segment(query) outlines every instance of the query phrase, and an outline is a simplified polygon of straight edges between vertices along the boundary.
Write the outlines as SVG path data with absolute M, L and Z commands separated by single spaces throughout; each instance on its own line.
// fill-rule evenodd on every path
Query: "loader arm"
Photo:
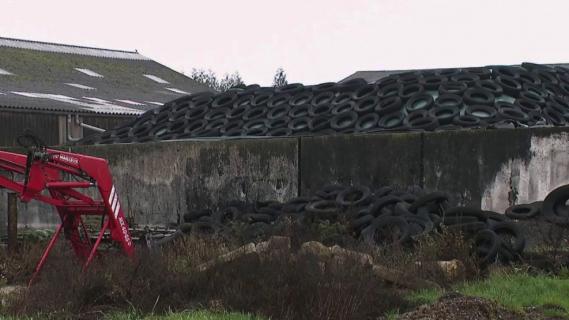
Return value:
M 121 207 L 117 191 L 113 184 L 112 177 L 107 161 L 100 158 L 68 152 L 45 148 L 35 148 L 26 155 L 4 151 L 0 151 L 0 173 L 9 173 L 0 175 L 0 186 L 17 193 L 21 201 L 26 202 L 36 200 L 52 205 L 56 208 L 61 220 L 61 224 L 54 234 L 36 268 L 30 283 L 40 271 L 59 235 L 63 230 L 65 237 L 69 240 L 76 255 L 83 260 L 83 265 L 86 269 L 97 253 L 97 249 L 106 231 L 110 232 L 111 239 L 119 244 L 128 256 L 133 256 L 134 248 L 124 213 Z M 103 222 L 95 243 L 92 243 L 82 218 L 85 215 L 97 215 L 102 217 Z M 13 177 L 23 177 L 19 181 Z

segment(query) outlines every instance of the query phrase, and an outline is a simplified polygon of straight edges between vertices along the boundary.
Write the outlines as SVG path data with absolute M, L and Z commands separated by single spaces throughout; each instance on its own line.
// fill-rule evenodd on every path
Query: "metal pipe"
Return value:
M 98 127 L 83 123 L 80 123 L 80 127 L 81 126 L 88 129 L 101 133 L 106 131 L 107 130 Z
M 12 192 L 8 192 L 7 195 L 8 202 L 7 207 L 7 221 L 8 243 L 8 251 L 12 253 L 17 250 L 17 200 L 18 199 L 17 194 Z
M 72 142 L 76 142 L 82 139 L 80 138 L 82 137 L 76 138 L 72 137 L 69 128 L 69 124 L 72 122 L 71 117 L 73 115 L 69 114 L 67 116 L 66 128 L 67 136 L 67 140 Z M 78 117 L 76 114 L 76 122 L 78 122 L 79 121 L 77 117 Z

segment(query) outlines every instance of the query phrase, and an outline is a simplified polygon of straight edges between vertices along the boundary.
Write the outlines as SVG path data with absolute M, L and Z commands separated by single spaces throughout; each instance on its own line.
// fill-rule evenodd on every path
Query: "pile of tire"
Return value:
M 325 83 L 308 86 L 296 83 L 277 88 L 252 85 L 242 88 L 233 88 L 224 93 L 216 94 L 209 92 L 191 94 L 166 103 L 161 107 L 146 112 L 134 120 L 117 128 L 85 138 L 79 144 L 138 143 L 169 140 L 216 137 L 243 137 L 312 135 L 416 130 L 420 131 L 447 130 L 466 128 L 489 128 L 543 126 L 564 126 L 569 120 L 569 69 L 523 62 L 522 66 L 493 66 L 455 69 L 421 70 L 390 75 L 371 84 L 359 78 L 339 83 Z
M 307 224 L 324 222 L 345 224 L 348 235 L 372 245 L 382 246 L 393 245 L 411 245 L 424 235 L 435 232 L 459 232 L 474 242 L 476 251 L 482 264 L 498 262 L 505 263 L 518 260 L 524 252 L 526 240 L 516 221 L 533 219 L 543 214 L 549 222 L 562 226 L 569 227 L 569 207 L 565 204 L 569 198 L 569 185 L 561 187 L 551 192 L 543 202 L 513 206 L 507 209 L 505 214 L 482 210 L 474 207 L 450 207 L 448 194 L 440 192 L 426 192 L 418 187 L 413 187 L 406 191 L 399 191 L 392 187 L 386 186 L 373 190 L 364 186 L 327 185 L 311 196 L 294 198 L 284 203 L 273 201 L 248 203 L 237 201 L 230 202 L 220 210 L 197 210 L 185 214 L 180 229 L 183 233 L 196 233 L 223 234 L 235 225 L 245 225 L 244 231 L 253 237 L 259 237 L 270 233 L 271 228 L 286 220 Z

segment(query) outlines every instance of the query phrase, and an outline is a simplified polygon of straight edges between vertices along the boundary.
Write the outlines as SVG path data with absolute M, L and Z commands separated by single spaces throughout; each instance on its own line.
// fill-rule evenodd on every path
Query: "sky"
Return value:
M 569 1 L 565 0 L 348 0 L 294 0 L 188 1 L 106 0 L 87 1 L 69 0 L 0 0 L 0 36 L 114 49 L 134 50 L 176 70 L 189 74 L 193 68 L 210 69 L 220 75 L 238 71 L 247 84 L 256 83 L 270 86 L 277 67 L 286 70 L 288 81 L 309 84 L 340 80 L 359 70 L 382 70 L 445 67 L 476 66 L 494 64 L 518 64 L 524 61 L 547 63 L 569 62 Z

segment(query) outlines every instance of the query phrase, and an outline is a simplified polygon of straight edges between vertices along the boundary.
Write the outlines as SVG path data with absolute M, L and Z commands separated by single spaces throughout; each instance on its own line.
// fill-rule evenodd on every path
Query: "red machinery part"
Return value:
M 9 189 L 17 193 L 21 201 L 26 202 L 36 200 L 55 206 L 62 222 L 52 237 L 39 262 L 31 279 L 30 285 L 41 269 L 62 230 L 70 242 L 76 255 L 83 260 L 83 267 L 86 268 L 91 262 L 96 254 L 100 243 L 106 231 L 110 231 L 111 239 L 120 244 L 124 252 L 129 256 L 134 256 L 134 247 L 129 231 L 128 225 L 121 207 L 117 191 L 113 183 L 108 163 L 105 159 L 45 148 L 41 148 L 26 155 L 15 153 L 0 151 L 0 169 L 15 174 L 27 176 L 23 181 L 17 181 L 5 175 L 0 175 L 0 187 Z M 82 219 L 82 215 L 100 215 L 104 221 L 96 240 L 93 244 Z M 98 190 L 98 197 L 94 198 L 79 191 L 81 189 L 94 189 Z M 76 181 L 64 180 L 63 176 L 72 178 Z

